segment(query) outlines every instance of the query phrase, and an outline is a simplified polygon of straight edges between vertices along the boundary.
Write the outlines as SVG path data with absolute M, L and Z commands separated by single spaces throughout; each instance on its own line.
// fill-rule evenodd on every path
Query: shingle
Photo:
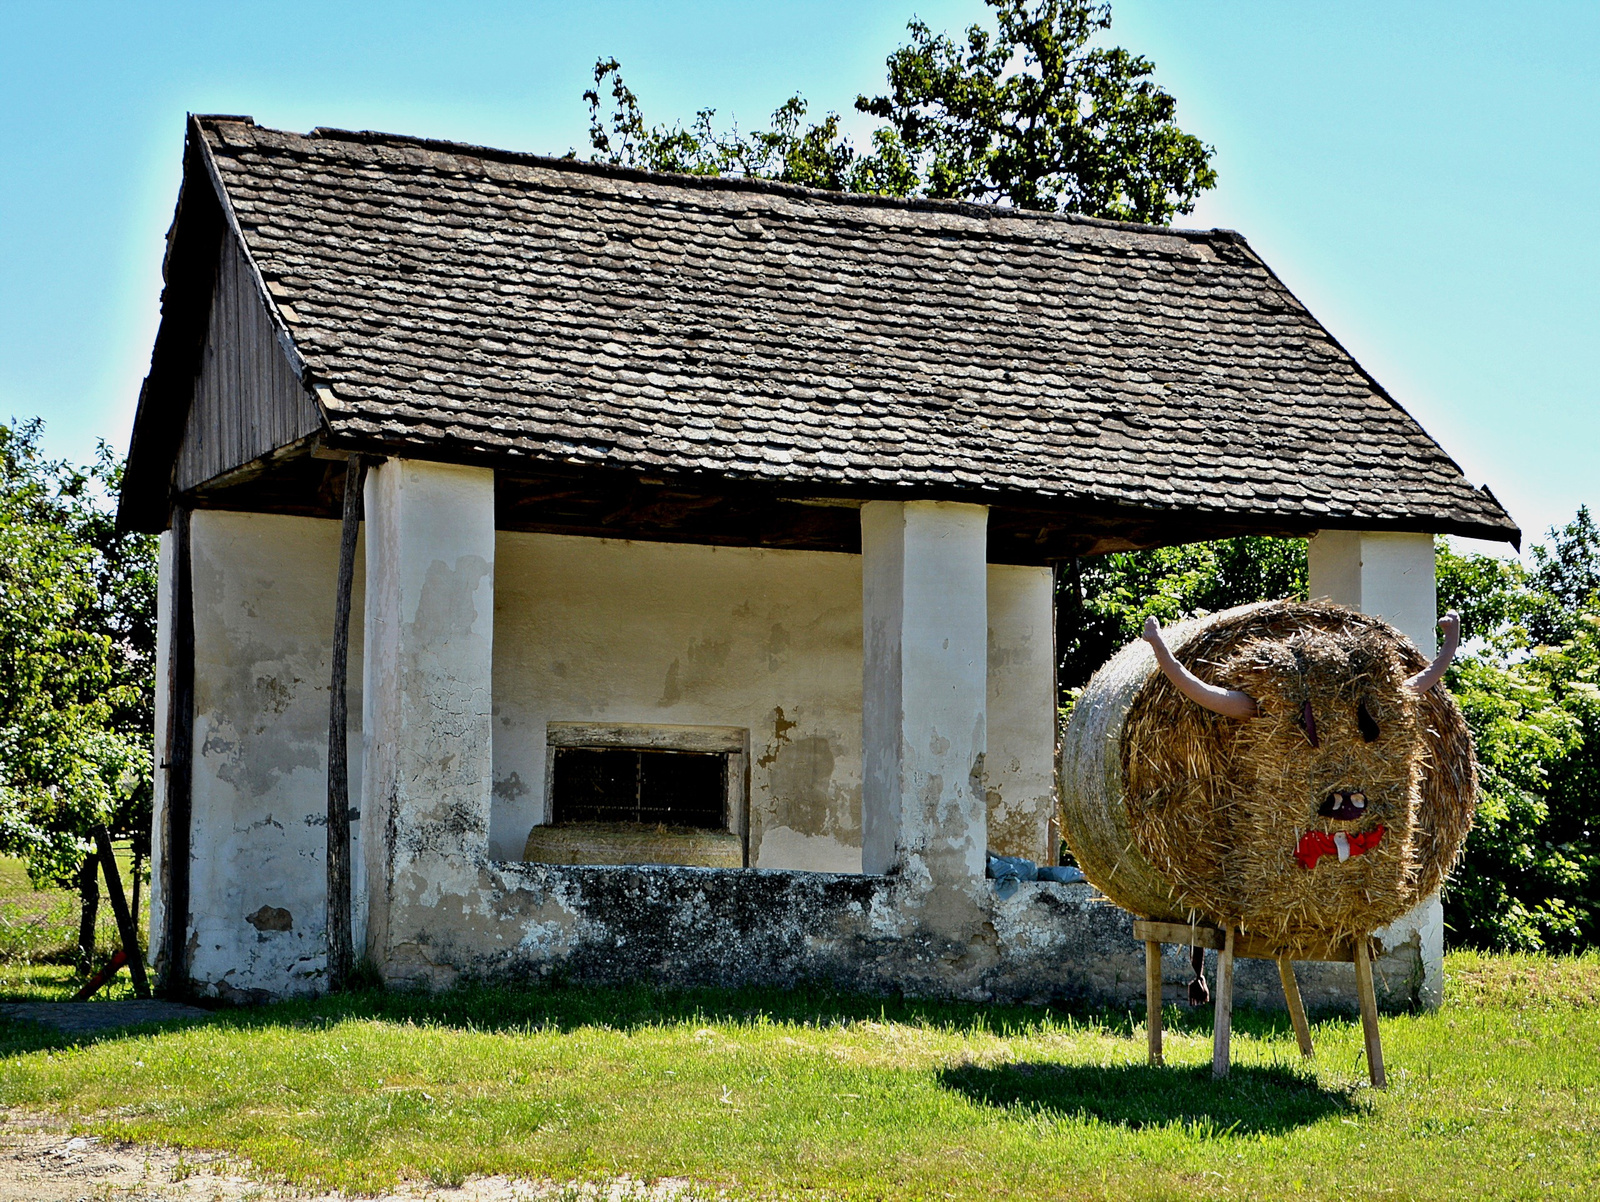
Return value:
M 1509 518 L 1338 345 L 1235 233 L 1181 232 L 979 206 L 885 201 L 762 184 L 661 177 L 386 136 L 320 130 L 307 136 L 202 118 L 207 143 L 258 267 L 300 318 L 293 333 L 312 373 L 342 398 L 331 432 L 347 440 L 390 437 L 442 454 L 513 455 L 519 463 L 589 462 L 805 485 L 886 487 L 943 496 L 988 490 L 1138 506 L 1288 518 L 1327 515 L 1413 528 L 1473 527 L 1494 538 L 1516 531 Z

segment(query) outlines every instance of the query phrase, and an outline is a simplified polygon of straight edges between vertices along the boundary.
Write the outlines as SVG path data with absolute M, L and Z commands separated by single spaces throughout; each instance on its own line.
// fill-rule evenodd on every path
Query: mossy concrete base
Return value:
M 1132 1007 L 1143 1005 L 1143 945 L 1132 934 L 1132 919 L 1089 886 L 1028 882 L 1003 899 L 985 879 L 967 889 L 939 888 L 910 876 L 651 866 L 609 867 L 490 862 L 480 869 L 481 888 L 465 907 L 440 905 L 433 921 L 380 970 L 394 983 L 443 988 L 462 978 L 539 980 L 554 977 L 618 984 L 648 982 L 668 987 L 794 986 L 812 983 L 858 992 L 1001 1002 L 1069 1001 Z M 1386 951 L 1376 964 L 1380 999 L 1389 1010 L 1417 1004 L 1419 948 L 1409 939 Z M 1307 1006 L 1314 1010 L 1355 1009 L 1354 977 L 1348 964 L 1303 964 L 1296 967 Z M 1274 964 L 1248 961 L 1237 966 L 1236 999 L 1270 1008 L 1284 1005 Z M 1187 950 L 1173 947 L 1163 962 L 1167 993 L 1176 1004 L 1187 980 Z

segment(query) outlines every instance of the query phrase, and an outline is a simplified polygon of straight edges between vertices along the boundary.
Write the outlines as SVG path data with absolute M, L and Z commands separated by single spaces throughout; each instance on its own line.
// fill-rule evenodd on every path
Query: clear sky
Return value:
M 1155 60 L 1158 79 L 1179 98 L 1180 123 L 1216 147 L 1220 184 L 1182 224 L 1237 228 L 1336 335 L 1461 463 L 1471 481 L 1489 484 L 1531 536 L 1600 500 L 1600 241 L 1591 219 L 1600 186 L 1600 2 L 1305 2 L 1291 0 L 1116 0 L 1113 39 Z M 616 55 L 652 119 L 686 116 L 705 105 L 754 123 L 797 89 L 817 107 L 848 111 L 855 94 L 881 86 L 884 60 L 914 12 L 936 28 L 957 30 L 986 13 L 979 0 L 793 0 L 779 4 L 654 2 L 384 3 L 0 3 L 0 418 L 45 415 L 52 452 L 84 458 L 102 436 L 123 449 L 157 321 L 162 245 L 177 189 L 185 111 L 251 114 L 260 123 L 301 131 L 321 124 L 448 138 L 544 153 L 585 148 L 586 110 L 580 98 L 597 55 Z

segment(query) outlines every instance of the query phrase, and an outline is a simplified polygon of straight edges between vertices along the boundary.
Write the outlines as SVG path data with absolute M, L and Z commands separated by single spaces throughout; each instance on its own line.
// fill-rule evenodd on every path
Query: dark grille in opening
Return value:
M 726 829 L 727 756 L 721 754 L 600 748 L 556 748 L 552 782 L 553 822 L 628 822 L 654 825 L 689 826 L 715 830 Z

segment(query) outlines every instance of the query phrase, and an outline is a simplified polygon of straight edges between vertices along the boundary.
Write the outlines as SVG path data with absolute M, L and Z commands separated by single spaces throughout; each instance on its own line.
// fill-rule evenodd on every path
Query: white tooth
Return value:
M 1365 798 L 1361 799 L 1352 799 L 1352 803 L 1356 809 L 1364 809 L 1366 804 Z
M 1341 863 L 1347 861 L 1350 855 L 1350 848 L 1348 840 L 1344 832 L 1339 832 L 1334 835 L 1334 840 L 1337 852 L 1338 858 Z

